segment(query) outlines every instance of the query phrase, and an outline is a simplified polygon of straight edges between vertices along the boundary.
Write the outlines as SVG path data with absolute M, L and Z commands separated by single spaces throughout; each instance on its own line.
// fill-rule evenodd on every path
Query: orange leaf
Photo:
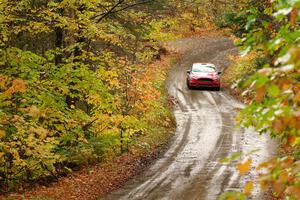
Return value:
M 282 120 L 278 119 L 279 120 L 274 121 L 272 125 L 273 128 L 276 133 L 280 133 L 283 129 L 284 128 L 284 124 L 283 124 Z
M 251 165 L 252 161 L 251 159 L 247 159 L 246 161 L 239 164 L 238 163 L 236 167 L 240 174 L 241 175 L 245 174 L 245 173 L 249 172 Z
M 287 138 L 283 146 L 285 149 L 289 149 L 288 148 L 293 146 L 295 144 L 296 138 L 295 136 L 287 136 Z
M 296 19 L 298 14 L 298 9 L 297 8 L 293 8 L 293 9 L 290 16 L 290 21 L 291 27 L 294 27 L 296 23 Z
M 256 102 L 260 103 L 260 101 L 261 103 L 266 93 L 266 88 L 265 87 L 261 87 L 257 89 L 256 92 L 256 97 L 255 98 Z
M 23 80 L 17 79 L 12 81 L 12 86 L 15 90 L 15 92 L 24 92 L 26 88 L 25 86 L 25 82 Z
M 0 86 L 1 88 L 5 88 L 7 80 L 8 80 L 8 78 L 4 76 L 0 76 Z
M 288 168 L 292 166 L 291 165 L 294 163 L 294 159 L 292 157 L 288 157 L 284 159 L 281 163 L 281 166 L 284 170 L 284 168 Z M 289 135 L 288 140 L 289 142 L 292 142 L 290 141 L 289 140 L 293 140 L 294 137 L 290 136 Z
M 283 79 L 278 79 L 277 84 L 278 85 L 279 85 L 281 89 L 285 91 L 291 89 L 292 86 L 293 88 L 293 84 L 291 80 L 284 79 L 282 78 Z
M 277 181 L 273 182 L 273 187 L 274 193 L 275 191 L 278 195 L 283 194 L 281 193 L 285 190 L 285 186 L 284 183 L 279 180 L 275 180 Z
M 249 194 L 250 196 L 253 190 L 254 185 L 253 182 L 248 182 L 244 187 L 244 193 L 249 196 Z
M 275 162 L 274 160 L 269 160 L 271 161 L 264 162 L 258 165 L 259 166 L 255 169 L 258 171 L 262 169 L 270 168 L 274 165 L 275 165 L 274 161 Z
M 292 196 L 296 197 L 296 199 L 300 199 L 300 187 L 295 186 L 292 186 L 288 187 L 285 191 L 286 194 Z
M 285 171 L 284 171 L 280 173 L 278 180 L 284 183 L 289 180 L 287 179 L 289 178 L 288 175 L 289 174 Z
M 295 103 L 296 102 L 300 102 L 300 92 L 297 92 L 294 98 Z
M 25 92 L 26 87 L 25 86 L 25 82 L 22 80 L 17 79 L 12 81 L 12 86 L 4 92 L 4 96 L 7 97 L 11 97 L 14 93 L 21 92 L 21 93 Z
M 295 93 L 296 93 L 300 92 L 300 83 L 295 83 L 297 84 L 293 83 L 292 82 L 293 86 L 293 89 Z M 298 51 L 298 53 L 299 53 L 299 52 Z M 300 60 L 300 57 L 299 58 Z

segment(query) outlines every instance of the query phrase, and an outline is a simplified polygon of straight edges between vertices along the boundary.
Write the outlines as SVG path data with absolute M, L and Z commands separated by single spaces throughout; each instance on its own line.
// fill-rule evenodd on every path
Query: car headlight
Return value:
M 197 76 L 195 75 L 191 75 L 192 80 L 193 78 L 197 78 Z

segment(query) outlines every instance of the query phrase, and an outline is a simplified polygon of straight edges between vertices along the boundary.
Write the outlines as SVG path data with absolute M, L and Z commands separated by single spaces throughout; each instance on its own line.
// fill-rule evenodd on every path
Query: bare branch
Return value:
M 112 12 L 111 13 L 111 14 L 119 12 L 127 9 L 138 5 L 149 3 L 156 1 L 154 0 L 145 0 L 147 1 L 139 2 L 134 4 L 128 5 L 118 10 L 116 10 Z
M 106 12 L 102 13 L 98 15 L 93 16 L 91 19 L 96 19 L 97 17 L 101 17 L 97 20 L 98 24 L 100 22 L 107 17 L 112 14 L 120 12 L 133 7 L 144 4 L 149 3 L 154 1 L 156 0 L 146 0 L 139 2 L 133 3 L 125 6 L 118 9 L 118 7 L 124 3 L 125 3 L 125 0 L 119 0 L 118 3 L 117 3 L 110 9 Z
M 119 0 L 115 5 L 110 8 L 107 12 L 103 13 L 102 13 L 99 15 L 94 16 L 89 19 L 94 19 L 100 16 L 102 17 L 98 20 L 98 22 L 102 20 L 101 18 L 105 18 L 107 16 L 113 11 L 120 5 L 123 3 L 124 3 L 125 0 Z

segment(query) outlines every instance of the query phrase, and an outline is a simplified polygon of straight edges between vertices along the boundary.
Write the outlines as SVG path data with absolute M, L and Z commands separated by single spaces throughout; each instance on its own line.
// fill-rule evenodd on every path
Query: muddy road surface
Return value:
M 177 122 L 177 130 L 169 148 L 163 156 L 141 174 L 135 177 L 121 188 L 102 198 L 106 200 L 115 200 L 119 199 L 126 200 L 212 200 L 219 199 L 219 196 L 225 191 L 231 190 L 236 191 L 241 189 L 246 181 L 256 176 L 255 169 L 242 178 L 235 169 L 236 163 L 226 164 L 221 164 L 219 160 L 236 152 L 249 152 L 255 149 L 261 149 L 251 156 L 255 164 L 267 159 L 274 153 L 276 144 L 267 137 L 260 136 L 251 129 L 238 129 L 235 125 L 235 119 L 237 111 L 245 106 L 225 91 L 193 90 L 188 90 L 186 84 L 186 71 L 194 62 L 207 62 L 214 63 L 222 72 L 230 63 L 227 57 L 232 54 L 236 54 L 237 50 L 230 39 L 223 37 L 211 37 L 209 38 L 189 38 L 170 43 L 169 47 L 174 48 L 183 53 L 183 59 L 170 72 L 168 82 L 168 87 L 169 93 L 177 99 L 178 105 L 174 110 L 175 115 Z M 265 199 L 264 195 L 260 193 L 256 186 L 253 196 L 249 199 Z

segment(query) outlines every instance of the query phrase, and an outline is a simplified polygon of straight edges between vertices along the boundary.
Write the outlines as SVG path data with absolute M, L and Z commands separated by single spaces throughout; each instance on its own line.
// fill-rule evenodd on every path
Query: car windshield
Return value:
M 210 66 L 193 66 L 192 71 L 195 72 L 215 72 L 216 71 L 214 67 Z

